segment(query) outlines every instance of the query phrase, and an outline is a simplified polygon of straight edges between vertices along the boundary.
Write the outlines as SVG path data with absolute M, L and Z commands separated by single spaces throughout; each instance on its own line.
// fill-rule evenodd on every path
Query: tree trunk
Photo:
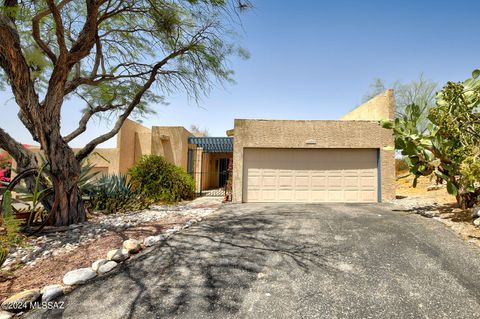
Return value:
M 83 202 L 81 192 L 75 183 L 73 186 L 72 183 L 66 182 L 61 178 L 54 178 L 54 188 L 58 203 L 52 221 L 53 225 L 58 226 L 66 226 L 72 224 L 80 223 L 86 221 L 86 213 Z
M 463 209 L 471 208 L 476 204 L 478 195 L 476 192 L 471 192 L 467 193 L 460 193 L 456 195 L 456 198 L 458 206 Z
M 56 139 L 53 134 L 49 139 L 50 144 L 49 150 L 46 154 L 50 167 L 50 172 L 52 179 L 55 195 L 58 203 L 52 218 L 53 225 L 58 226 L 65 226 L 86 221 L 86 213 L 82 199 L 82 195 L 78 185 L 80 174 L 80 164 L 76 158 L 73 150 L 63 139 L 60 135 L 56 135 Z

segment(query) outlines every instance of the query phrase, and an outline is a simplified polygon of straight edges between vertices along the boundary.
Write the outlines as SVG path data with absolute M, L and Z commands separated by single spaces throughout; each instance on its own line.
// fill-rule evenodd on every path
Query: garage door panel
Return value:
M 293 183 L 294 177 L 292 176 L 279 176 L 279 180 L 278 183 L 279 187 L 287 187 L 291 188 L 293 187 Z
M 307 176 L 295 176 L 295 187 L 298 188 L 309 188 L 310 186 L 310 178 L 307 174 Z
M 351 187 L 358 188 L 359 186 L 359 177 L 357 176 L 346 176 L 344 179 L 344 187 L 349 188 L 347 187 Z
M 287 189 L 285 190 L 278 190 L 278 197 L 279 201 L 284 201 L 289 202 L 293 200 L 293 190 L 291 189 Z
M 311 190 L 310 193 L 311 198 L 311 202 L 326 202 L 327 200 L 327 192 L 325 191 Z
M 359 186 L 362 187 L 373 187 L 372 184 L 373 186 L 376 182 L 376 178 L 374 177 L 365 177 L 361 176 L 360 178 L 359 176 Z
M 340 176 L 329 176 L 327 182 L 328 180 L 326 187 L 329 188 L 333 188 L 342 187 L 343 185 L 343 178 Z
M 344 190 L 344 198 L 346 202 L 358 202 L 359 200 L 359 192 L 356 190 Z
M 377 151 L 373 149 L 244 149 L 244 201 L 253 202 L 377 202 Z
M 250 176 L 249 179 L 249 187 L 253 189 L 253 188 L 257 188 L 261 186 L 261 176 Z
M 275 188 L 277 185 L 277 177 L 275 176 L 267 175 L 263 175 L 261 178 L 262 181 L 261 184 L 263 188 Z
M 359 202 L 373 202 L 377 200 L 377 198 L 376 191 L 361 191 L 363 192 L 359 192 Z
M 248 195 L 248 200 L 252 202 L 254 202 L 261 201 L 260 190 L 250 189 L 249 188 Z
M 339 202 L 344 201 L 344 194 L 343 190 L 330 190 L 326 193 L 328 193 L 328 201 L 333 202 Z
M 327 177 L 325 176 L 312 176 L 311 179 L 311 185 L 313 188 L 318 187 L 325 187 L 326 185 Z

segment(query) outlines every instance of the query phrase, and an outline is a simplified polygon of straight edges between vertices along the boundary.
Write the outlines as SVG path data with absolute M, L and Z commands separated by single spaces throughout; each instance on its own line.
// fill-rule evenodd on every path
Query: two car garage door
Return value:
M 245 148 L 244 153 L 243 202 L 378 202 L 378 162 L 376 149 L 267 149 Z

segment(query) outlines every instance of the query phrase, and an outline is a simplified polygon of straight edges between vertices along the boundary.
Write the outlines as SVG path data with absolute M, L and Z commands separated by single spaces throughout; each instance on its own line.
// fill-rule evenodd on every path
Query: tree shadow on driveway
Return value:
M 329 255 L 334 251 L 334 247 L 319 247 L 318 243 L 313 241 L 311 234 L 303 234 L 295 231 L 302 226 L 291 221 L 299 220 L 299 213 L 290 213 L 286 211 L 263 214 L 255 212 L 241 212 L 242 208 L 238 205 L 238 209 L 233 213 L 218 214 L 213 218 L 176 234 L 159 246 L 150 249 L 121 265 L 113 272 L 75 290 L 64 298 L 66 308 L 43 314 L 43 317 L 108 318 L 125 318 L 176 317 L 180 316 L 195 317 L 195 314 L 206 313 L 211 317 L 220 317 L 231 316 L 240 310 L 244 297 L 263 276 L 262 272 L 265 268 L 282 269 L 282 272 L 301 271 L 307 274 L 312 271 L 320 269 L 329 272 L 339 271 L 329 266 Z M 308 212 L 302 212 L 302 223 L 308 222 Z

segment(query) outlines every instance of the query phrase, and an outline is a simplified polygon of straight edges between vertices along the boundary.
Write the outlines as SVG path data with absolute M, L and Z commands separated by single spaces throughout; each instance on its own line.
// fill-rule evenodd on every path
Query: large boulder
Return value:
M 123 249 L 113 249 L 115 250 L 110 250 L 107 254 L 107 260 L 109 260 L 117 262 L 121 262 L 127 259 L 129 256 L 127 252 L 122 250 Z
M 50 286 L 43 287 L 41 291 L 42 297 L 42 302 L 48 302 L 57 298 L 63 295 L 64 293 L 64 287 L 60 285 L 50 285 Z
M 133 254 L 137 253 L 142 249 L 140 241 L 133 239 L 128 239 L 123 242 L 123 249 L 129 253 L 129 254 Z
M 29 289 L 31 290 L 26 290 L 16 294 L 10 297 L 3 302 L 1 306 L 2 310 L 17 312 L 23 311 L 30 308 L 30 303 L 35 302 L 39 298 L 41 294 L 39 289 Z
M 90 268 L 82 268 L 74 270 L 73 270 L 65 274 L 63 278 L 63 283 L 66 285 L 78 285 L 83 284 L 97 275 L 95 271 L 94 271 Z

